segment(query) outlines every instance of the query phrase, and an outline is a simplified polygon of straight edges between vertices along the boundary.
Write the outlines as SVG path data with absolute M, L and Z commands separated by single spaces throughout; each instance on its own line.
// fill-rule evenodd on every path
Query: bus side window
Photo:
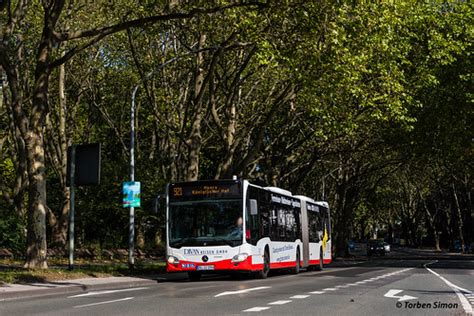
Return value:
M 286 210 L 283 208 L 279 207 L 277 210 L 278 216 L 278 235 L 279 239 L 284 241 L 287 239 L 286 236 Z
M 249 186 L 247 191 L 246 206 L 246 230 L 249 231 L 250 238 L 247 239 L 247 242 L 251 244 L 256 245 L 257 241 L 265 234 L 265 227 L 268 227 L 268 217 L 265 211 L 264 203 L 261 203 L 261 200 L 259 200 L 259 192 L 256 188 Z M 250 208 L 250 200 L 252 199 L 257 200 L 257 205 L 258 211 L 257 215 L 251 215 Z M 247 231 L 245 236 L 248 236 Z
M 320 235 L 321 229 L 320 227 L 321 223 L 320 214 L 316 212 L 310 211 L 308 211 L 309 231 L 309 236 L 310 242 L 319 242 L 320 240 L 319 233 Z
M 286 236 L 288 241 L 294 241 L 297 237 L 296 226 L 297 228 L 295 214 L 292 207 L 290 205 L 286 210 Z
M 330 240 L 331 230 L 329 219 L 329 213 L 328 215 L 329 210 L 327 208 L 323 207 L 322 209 L 321 207 L 322 219 L 321 217 L 322 222 L 322 226 L 323 232 L 324 234 L 324 229 L 326 230 L 328 237 Z
M 294 216 L 295 220 L 295 226 L 294 224 L 295 234 L 295 239 L 302 239 L 301 224 L 301 213 L 299 208 L 294 208 L 293 211 Z

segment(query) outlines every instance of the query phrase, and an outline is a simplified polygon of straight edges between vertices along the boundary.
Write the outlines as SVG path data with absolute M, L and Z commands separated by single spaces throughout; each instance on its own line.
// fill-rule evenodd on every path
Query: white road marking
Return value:
M 108 290 L 91 292 L 70 296 L 68 296 L 68 298 L 72 298 L 83 297 L 98 295 L 115 293 L 133 291 L 146 289 L 149 287 L 139 287 L 137 288 L 133 288 L 114 290 Z
M 273 302 L 267 304 L 269 305 L 282 305 L 292 302 L 292 300 L 280 300 L 276 301 Z
M 100 302 L 88 304 L 82 305 L 74 306 L 74 308 L 81 308 L 93 306 L 107 304 L 119 302 L 126 301 L 134 299 L 134 297 L 128 297 L 124 298 L 115 300 Z
M 246 289 L 234 291 L 228 291 L 220 293 L 214 296 L 215 297 L 217 297 L 229 295 L 233 295 L 247 293 L 253 291 L 261 290 L 270 288 L 272 287 L 266 286 L 261 286 L 263 287 L 259 287 Z
M 324 291 L 315 291 L 311 292 L 308 293 L 312 294 L 323 294 L 326 292 Z
M 303 299 L 309 297 L 309 295 L 295 295 L 289 298 L 296 299 Z
M 270 307 L 255 307 L 242 311 L 245 312 L 259 312 L 265 310 L 270 309 Z
M 323 291 L 335 291 L 338 289 L 334 288 L 327 288 L 323 289 Z
M 453 290 L 458 297 L 467 315 L 474 315 L 473 309 L 470 303 L 463 294 L 462 292 L 464 292 L 467 294 L 472 294 L 472 292 L 463 288 L 460 287 L 452 283 L 442 276 L 429 268 L 428 269 L 428 265 L 435 263 L 438 260 L 431 262 L 424 265 L 425 269 L 439 278 Z
M 399 302 L 408 300 L 417 299 L 417 297 L 412 296 L 408 295 L 398 296 L 395 295 L 404 291 L 402 290 L 394 289 L 390 289 L 385 295 L 384 293 L 384 297 L 393 298 L 399 299 L 398 300 Z
M 348 284 L 346 285 L 342 285 L 338 287 L 342 288 L 347 288 L 351 286 Z

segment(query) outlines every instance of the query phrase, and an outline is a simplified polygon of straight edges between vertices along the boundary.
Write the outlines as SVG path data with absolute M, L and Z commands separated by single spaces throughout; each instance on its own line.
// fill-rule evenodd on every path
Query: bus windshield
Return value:
M 227 245 L 234 246 L 241 245 L 243 241 L 242 220 L 242 201 L 238 199 L 221 199 L 217 200 L 205 200 L 178 202 L 170 203 L 169 210 L 169 247 L 179 248 L 185 246 L 198 246 Z

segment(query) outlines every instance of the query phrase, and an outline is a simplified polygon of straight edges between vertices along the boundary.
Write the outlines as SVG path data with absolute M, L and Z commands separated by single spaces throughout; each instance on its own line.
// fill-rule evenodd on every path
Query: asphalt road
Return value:
M 176 276 L 171 280 L 162 280 L 153 286 L 92 292 L 75 295 L 24 299 L 0 302 L 0 315 L 212 315 L 264 314 L 273 315 L 468 315 L 474 307 L 474 261 L 443 260 L 438 262 L 423 260 L 396 260 L 387 258 L 370 261 L 360 265 L 328 268 L 320 272 L 303 272 L 297 275 L 279 273 L 264 280 L 223 276 L 205 276 L 201 282 L 190 282 L 183 276 Z

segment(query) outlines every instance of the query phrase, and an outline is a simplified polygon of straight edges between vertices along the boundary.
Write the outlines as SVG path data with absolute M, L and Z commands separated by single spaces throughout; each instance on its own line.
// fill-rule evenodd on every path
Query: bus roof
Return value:
M 317 202 L 313 199 L 309 197 L 302 195 L 296 195 L 293 197 L 298 198 L 301 200 L 310 202 L 314 203 Z
M 264 189 L 268 190 L 272 192 L 281 194 L 289 196 L 293 196 L 291 192 L 287 190 L 282 189 L 277 187 L 265 187 Z

